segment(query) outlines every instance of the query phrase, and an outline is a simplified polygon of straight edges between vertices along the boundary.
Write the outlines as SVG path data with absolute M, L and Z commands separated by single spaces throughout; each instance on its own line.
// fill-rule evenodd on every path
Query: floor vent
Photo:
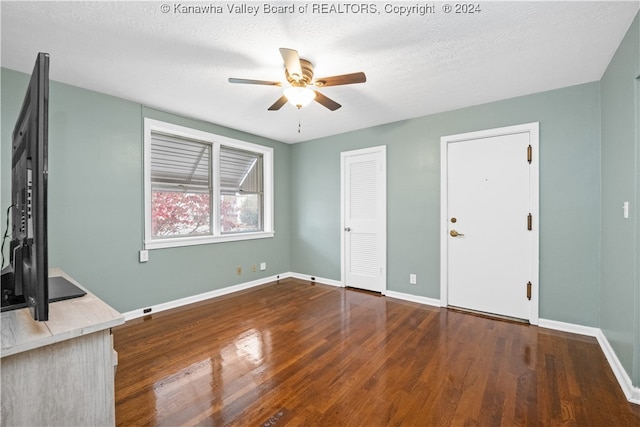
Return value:
M 288 409 L 284 408 L 281 408 L 265 422 L 261 425 L 264 427 L 269 427 L 279 425 L 277 424 L 281 421 L 285 421 L 282 425 L 286 424 L 286 416 L 288 413 Z M 284 420 L 282 419 L 285 418 Z

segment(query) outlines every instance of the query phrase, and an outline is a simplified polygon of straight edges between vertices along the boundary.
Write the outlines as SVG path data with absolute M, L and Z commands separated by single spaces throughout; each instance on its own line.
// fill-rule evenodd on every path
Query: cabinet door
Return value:
M 98 332 L 2 358 L 1 385 L 1 411 L 3 425 L 87 425 L 102 426 L 115 424 L 113 349 L 110 330 L 103 330 Z

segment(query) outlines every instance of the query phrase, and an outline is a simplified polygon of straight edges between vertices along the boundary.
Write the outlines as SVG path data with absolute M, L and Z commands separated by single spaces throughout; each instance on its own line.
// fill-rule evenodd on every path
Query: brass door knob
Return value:
M 460 233 L 453 229 L 450 231 L 450 235 L 453 237 L 462 236 L 464 236 L 464 234 Z

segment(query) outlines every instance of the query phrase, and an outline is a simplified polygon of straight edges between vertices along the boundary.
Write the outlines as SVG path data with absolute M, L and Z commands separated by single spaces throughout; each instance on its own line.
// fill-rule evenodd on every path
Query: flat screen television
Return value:
M 51 284 L 48 272 L 48 223 L 47 219 L 48 189 L 48 112 L 49 90 L 49 54 L 39 52 L 23 103 L 12 134 L 12 150 L 11 205 L 7 212 L 7 221 L 11 218 L 11 237 L 9 251 L 9 265 L 2 269 L 2 312 L 27 307 L 34 320 L 47 321 L 52 293 L 56 300 L 87 294 L 65 279 L 57 278 Z M 5 238 L 2 244 L 4 250 Z

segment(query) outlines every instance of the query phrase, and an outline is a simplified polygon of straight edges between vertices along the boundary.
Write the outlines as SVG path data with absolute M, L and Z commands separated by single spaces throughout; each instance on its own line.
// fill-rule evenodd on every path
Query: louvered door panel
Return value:
M 369 219 L 375 219 L 376 213 L 376 160 L 351 163 L 350 174 L 349 199 L 350 219 L 360 219 L 364 220 Z
M 364 276 L 375 277 L 379 274 L 378 259 L 377 261 L 376 241 L 375 234 L 356 233 L 352 233 L 351 237 L 349 250 L 351 254 L 351 258 L 350 267 L 351 273 Z

